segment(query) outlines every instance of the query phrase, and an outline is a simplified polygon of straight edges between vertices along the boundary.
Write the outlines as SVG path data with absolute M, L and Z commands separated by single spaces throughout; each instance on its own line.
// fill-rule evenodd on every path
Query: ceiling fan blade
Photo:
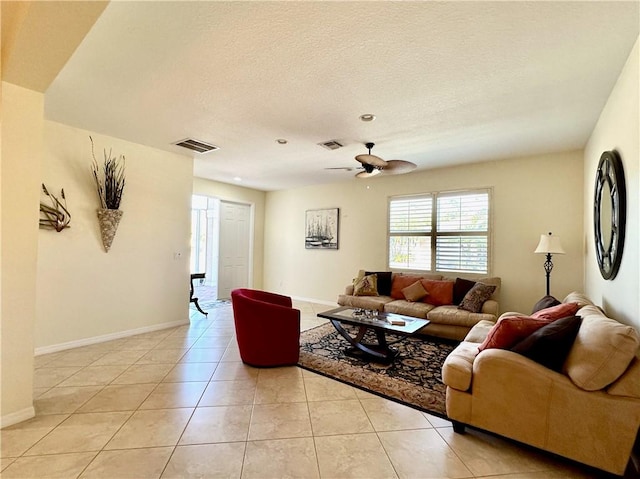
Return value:
M 326 167 L 325 170 L 339 170 L 352 171 L 356 169 L 355 167 Z
M 404 174 L 416 169 L 417 165 L 411 162 L 406 161 L 402 160 L 387 160 L 387 166 L 382 169 L 385 174 Z
M 377 175 L 381 173 L 381 170 L 377 169 L 373 169 L 371 172 L 363 171 L 356 174 L 355 177 L 363 179 L 364 178 L 369 178 Z
M 363 164 L 367 164 L 372 165 L 378 167 L 384 167 L 388 164 L 386 161 L 374 155 L 368 154 L 362 154 L 355 157 L 356 160 Z

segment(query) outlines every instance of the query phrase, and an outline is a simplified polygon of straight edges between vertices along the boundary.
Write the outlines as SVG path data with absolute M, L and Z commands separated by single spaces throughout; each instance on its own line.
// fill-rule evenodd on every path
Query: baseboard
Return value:
M 80 347 L 128 337 L 136 335 L 155 331 L 189 324 L 189 319 L 185 320 L 161 323 L 149 326 L 98 336 L 42 347 L 35 349 L 35 356 L 57 352 Z
M 290 297 L 294 300 L 326 305 L 329 306 L 337 307 L 338 306 L 336 302 L 334 301 L 329 301 L 311 298 L 310 298 L 295 296 Z
M 22 410 L 2 416 L 0 419 L 0 429 L 10 426 L 29 419 L 35 416 L 35 410 L 33 406 L 31 406 Z

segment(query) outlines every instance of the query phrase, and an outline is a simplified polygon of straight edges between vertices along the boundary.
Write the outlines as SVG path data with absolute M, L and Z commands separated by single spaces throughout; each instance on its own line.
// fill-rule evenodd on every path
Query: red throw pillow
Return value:
M 423 302 L 436 306 L 453 304 L 454 281 L 432 280 L 421 279 L 421 282 L 428 294 L 423 298 Z
M 545 319 L 552 319 L 554 320 L 566 317 L 575 315 L 579 308 L 578 303 L 572 303 L 563 303 L 556 306 L 549 307 L 541 310 L 531 315 L 532 318 Z
M 479 351 L 495 348 L 500 349 L 509 349 L 511 348 L 534 332 L 553 321 L 553 319 L 540 319 L 524 316 L 514 316 L 500 319 L 498 321 L 490 331 L 484 341 L 479 347 Z
M 406 299 L 402 291 L 406 287 L 410 286 L 417 281 L 421 280 L 421 277 L 416 275 L 406 275 L 397 274 L 393 275 L 391 291 L 391 297 L 395 299 Z

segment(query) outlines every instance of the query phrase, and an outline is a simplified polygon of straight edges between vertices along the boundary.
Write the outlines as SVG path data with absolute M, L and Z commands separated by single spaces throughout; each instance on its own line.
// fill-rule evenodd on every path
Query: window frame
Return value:
M 407 195 L 396 195 L 388 197 L 387 208 L 386 263 L 389 270 L 396 272 L 424 273 L 450 275 L 454 274 L 463 277 L 480 277 L 491 276 L 492 272 L 493 229 L 493 187 L 480 187 L 478 188 L 434 191 Z M 486 192 L 488 201 L 487 224 L 487 272 L 449 271 L 437 271 L 437 237 L 479 236 L 477 231 L 453 231 L 439 232 L 437 215 L 438 199 L 441 197 L 463 195 L 481 194 Z M 397 233 L 391 233 L 391 205 L 393 201 L 401 200 L 422 199 L 430 196 L 432 200 L 431 232 Z M 390 241 L 392 236 L 415 236 L 430 237 L 430 269 L 398 268 L 390 266 Z M 480 233 L 484 236 L 484 231 Z

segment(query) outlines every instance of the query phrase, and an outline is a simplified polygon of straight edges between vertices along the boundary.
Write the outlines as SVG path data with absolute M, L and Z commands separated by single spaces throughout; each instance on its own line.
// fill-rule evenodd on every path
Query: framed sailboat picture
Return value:
M 339 219 L 339 208 L 307 210 L 305 221 L 305 249 L 338 249 Z

